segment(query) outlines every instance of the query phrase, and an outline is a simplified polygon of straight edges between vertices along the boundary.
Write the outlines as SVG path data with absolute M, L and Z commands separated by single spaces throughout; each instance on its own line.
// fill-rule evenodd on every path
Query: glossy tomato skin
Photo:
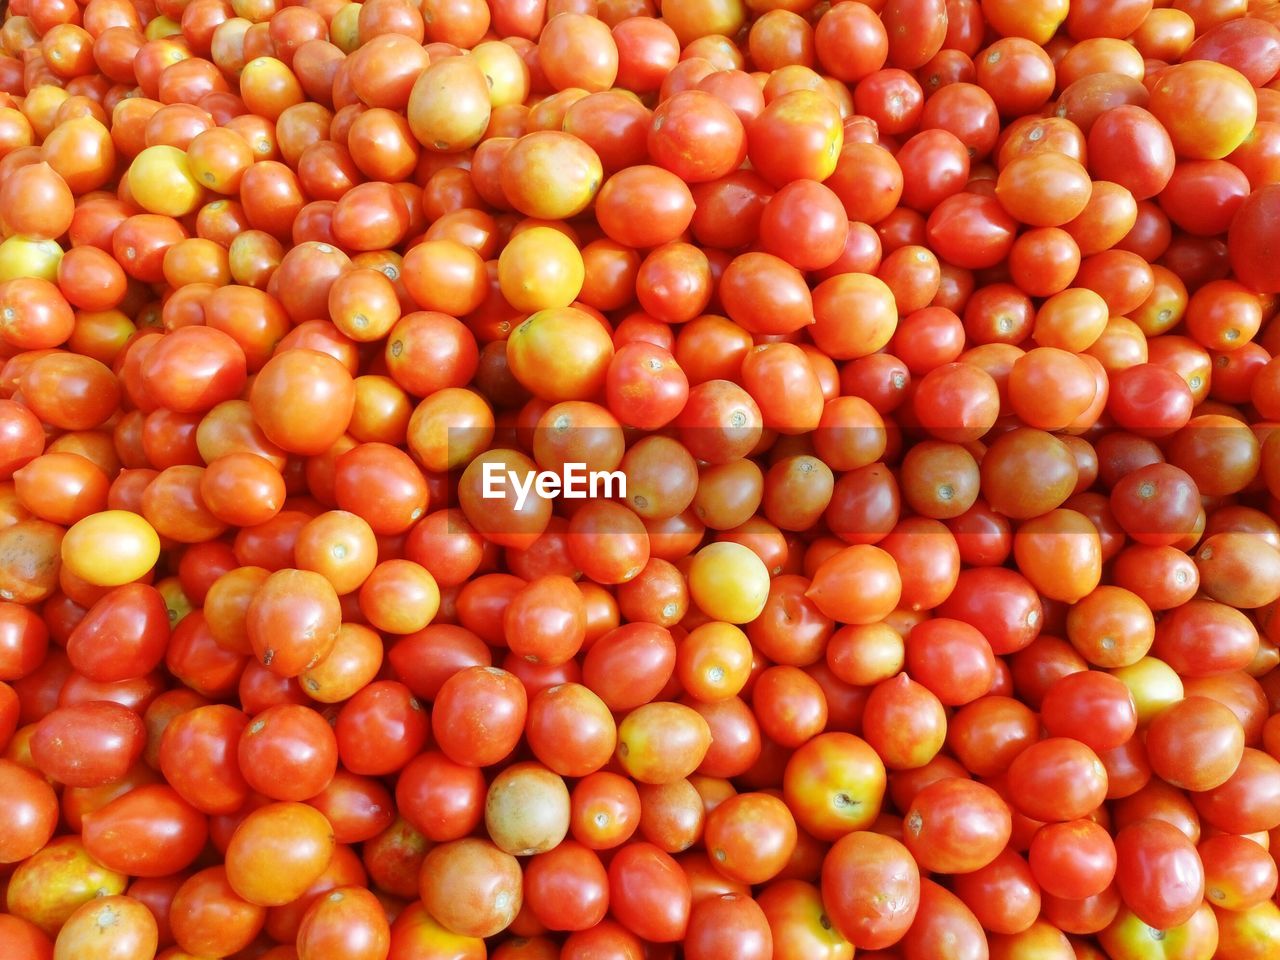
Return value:
M 858 950 L 879 949 L 891 946 L 902 938 L 914 922 L 920 899 L 920 877 L 919 868 L 907 849 L 897 840 L 870 832 L 853 832 L 840 839 L 827 854 L 823 864 L 823 895 L 835 926 Z M 867 894 L 869 890 L 877 891 L 872 897 Z
M 1237 277 L 1248 286 L 1263 293 L 1275 293 L 1280 285 L 1268 265 L 1277 251 L 1276 211 L 1280 206 L 1280 185 L 1273 184 L 1259 189 L 1246 198 L 1232 221 L 1228 239 L 1232 267 Z
M 113 590 L 95 604 L 74 629 L 67 641 L 68 655 L 76 669 L 91 679 L 106 682 L 129 679 L 144 675 L 161 662 L 169 636 L 169 617 L 162 595 L 153 587 L 143 584 L 127 584 Z
M 0 762 L 0 775 L 6 787 L 6 792 L 13 800 L 12 807 L 6 813 L 6 835 L 3 847 L 3 860 L 7 863 L 18 863 L 39 851 L 52 836 L 58 813 L 57 800 L 50 786 L 35 772 L 7 759 Z
M 922 880 L 918 908 L 915 918 L 902 941 L 904 956 L 911 960 L 922 960 L 926 957 L 938 956 L 942 950 L 950 951 L 955 957 L 980 959 L 988 954 L 986 936 L 973 914 L 954 894 L 930 880 Z
M 615 854 L 609 866 L 610 901 L 615 918 L 626 927 L 645 939 L 660 943 L 682 940 L 689 923 L 691 904 L 691 894 L 687 879 L 675 860 L 655 846 L 645 843 L 633 843 L 624 847 Z
M 810 0 L 379 0 L 282 4 L 269 0 L 14 0 L 0 35 L 0 625 L 1 958 L 79 960 L 222 956 L 284 960 L 850 960 L 858 949 L 874 960 L 1262 960 L 1280 935 L 1272 843 L 1280 826 L 1280 579 L 1280 375 L 1275 298 L 1280 210 L 1280 13 L 1246 0 L 892 0 L 816 4 Z M 485 493 L 488 467 L 529 479 L 577 460 L 626 475 L 627 494 L 590 500 Z
M 1174 827 L 1160 820 L 1146 820 L 1131 825 L 1120 831 L 1116 836 L 1117 882 L 1126 904 L 1145 922 L 1158 929 L 1175 927 L 1190 920 L 1201 903 L 1204 893 L 1204 873 L 1201 861 L 1189 839 Z
M 1122 105 L 1105 112 L 1094 124 L 1089 133 L 1089 152 L 1091 171 L 1096 178 L 1114 182 L 1129 189 L 1135 199 L 1141 200 L 1154 196 L 1164 189 L 1172 175 L 1175 161 L 1173 145 L 1168 134 L 1153 115 L 1138 106 Z
M 145 745 L 145 729 L 138 714 L 118 704 L 105 701 L 96 701 L 74 706 L 60 707 L 41 720 L 32 738 L 32 755 L 38 767 L 48 775 L 69 786 L 98 786 L 121 777 L 140 756 Z

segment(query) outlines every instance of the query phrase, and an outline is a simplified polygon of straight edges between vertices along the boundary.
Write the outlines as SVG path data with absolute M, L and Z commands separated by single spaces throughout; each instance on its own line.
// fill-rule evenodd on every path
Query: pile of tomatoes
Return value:
M 1275 960 L 1280 939 L 1280 2 L 1200 0 L 9 0 L 0 38 L 0 959 L 14 960 L 828 960 L 1102 960 Z M 542 485 L 577 468 L 611 486 L 579 498 Z

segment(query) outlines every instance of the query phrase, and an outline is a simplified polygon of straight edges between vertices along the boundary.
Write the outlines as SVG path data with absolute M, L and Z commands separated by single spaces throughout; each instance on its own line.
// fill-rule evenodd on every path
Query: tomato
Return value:
M 1172 175 L 1174 166 L 1174 147 L 1168 133 L 1156 117 L 1140 107 L 1125 104 L 1104 112 L 1094 124 L 1088 135 L 1090 171 L 1095 178 L 1113 182 L 1128 189 L 1138 201 L 1154 196 L 1164 189 Z
M 158 944 L 158 929 L 156 921 L 148 907 L 133 898 L 125 896 L 106 896 L 82 905 L 69 917 L 58 933 L 55 945 L 55 955 L 79 956 L 93 951 L 106 960 L 154 954 Z M 102 941 L 104 931 L 111 930 L 109 944 L 104 945 Z
M 660 943 L 683 939 L 690 921 L 691 907 L 691 892 L 687 878 L 674 859 L 653 845 L 645 843 L 631 843 L 619 850 L 609 864 L 609 899 L 613 915 L 624 927 L 647 940 Z
M 171 787 L 157 784 L 139 786 L 97 810 L 86 813 L 82 820 L 82 835 L 86 848 L 94 858 L 105 866 L 136 877 L 156 877 L 169 875 L 184 869 L 194 861 L 204 847 L 208 834 L 206 818 L 181 798 Z
M 552 930 L 585 930 L 594 927 L 604 919 L 608 906 L 608 875 L 596 854 L 586 847 L 573 841 L 568 841 L 552 850 L 532 858 L 525 869 L 525 888 L 528 907 L 536 917 Z
M 813 957 L 817 960 L 842 960 L 852 956 L 853 946 L 834 927 L 827 915 L 822 893 L 817 887 L 799 880 L 779 880 L 769 885 L 758 895 L 757 900 L 769 924 L 773 942 L 774 955 L 782 960 L 792 960 L 799 957 Z
M 52 838 L 58 814 L 57 798 L 48 783 L 34 772 L 6 758 L 0 762 L 0 776 L 3 780 L 6 797 L 12 797 L 12 805 L 5 813 L 6 825 L 5 838 L 0 858 L 5 863 L 20 862 L 37 853 Z
M 1092 187 L 1088 173 L 1079 163 L 1062 154 L 1045 153 L 1023 156 L 1012 161 L 1001 170 L 996 188 L 996 197 L 1008 212 L 1022 222 L 1035 226 L 1059 226 L 1073 220 L 1083 212 L 1090 198 Z
M 905 663 L 907 671 L 938 698 L 941 703 L 951 706 L 963 705 L 990 691 L 994 676 L 994 658 L 989 644 L 978 629 L 964 622 L 940 617 L 922 622 L 911 629 L 906 638 Z
M 689 570 L 689 587 L 692 601 L 709 616 L 731 623 L 747 623 L 757 618 L 765 607 L 768 598 L 769 580 L 767 569 L 757 555 L 747 547 L 736 543 L 723 542 L 707 546 L 696 555 Z
M 930 880 L 922 879 L 920 883 L 919 906 L 914 920 L 902 940 L 905 956 L 911 960 L 938 955 L 937 951 L 948 950 L 956 957 L 979 958 L 987 953 L 986 936 L 973 914 L 954 894 Z
M 995 934 L 1016 934 L 1030 928 L 1040 912 L 1042 899 L 1040 888 L 1026 860 L 1013 850 L 1006 849 L 986 866 L 976 871 L 955 877 L 953 890 L 973 913 L 985 929 Z
M 776 187 L 801 179 L 824 181 L 834 170 L 844 140 L 838 107 L 824 95 L 812 90 L 793 90 L 774 99 L 747 127 L 747 155 L 756 171 Z M 816 37 L 825 35 L 820 28 L 816 33 Z
M 815 572 L 812 585 L 806 594 L 827 616 L 842 623 L 859 624 L 873 623 L 882 619 L 896 607 L 901 595 L 901 577 L 891 555 L 878 547 L 857 544 L 848 547 L 831 557 Z M 858 595 L 854 594 L 850 588 L 855 581 L 859 584 Z
M 291 452 L 316 455 L 327 450 L 348 426 L 356 397 L 349 373 L 332 357 L 311 350 L 283 351 L 273 357 L 255 377 L 250 399 L 255 415 L 268 439 Z M 309 386 L 304 397 L 291 392 L 287 400 L 283 394 L 300 375 Z
M 122 776 L 141 755 L 145 742 L 145 728 L 137 713 L 113 702 L 96 701 L 61 707 L 47 714 L 39 723 L 31 739 L 32 760 L 43 773 L 68 786 L 92 787 L 108 783 Z
M 125 893 L 127 878 L 100 865 L 89 855 L 80 841 L 74 837 L 62 837 L 52 841 L 19 865 L 11 876 L 6 893 L 6 907 L 9 913 L 33 924 L 52 937 L 78 908 L 102 896 L 114 896 Z
M 933 209 L 928 218 L 927 235 L 932 246 L 943 259 L 958 266 L 973 269 L 993 266 L 1007 256 L 1013 244 L 1016 227 L 1014 220 L 995 198 L 967 192 L 960 192 L 947 197 Z
M 1036 820 L 1058 822 L 1079 819 L 1092 813 L 1106 796 L 1107 778 L 1105 769 L 1095 753 L 1082 743 L 1068 738 L 1050 738 L 1030 745 L 1012 761 L 1008 771 L 1008 786 L 1014 807 L 1021 813 Z
M 984 785 L 965 779 L 951 778 L 929 785 L 917 794 L 904 818 L 904 841 L 921 867 L 934 872 L 951 873 L 968 873 L 987 865 L 1004 847 L 1010 837 L 1011 821 L 1008 809 L 995 791 Z
M 727 894 L 708 899 L 694 906 L 691 912 L 684 947 L 685 955 L 693 960 L 723 956 L 728 952 L 743 958 L 761 958 L 773 956 L 773 940 L 771 928 L 764 912 L 757 902 L 749 897 L 738 894 Z
M 814 322 L 813 301 L 800 269 L 806 264 L 789 263 L 786 258 L 771 252 L 750 252 L 734 258 L 726 268 L 720 282 L 719 294 L 731 318 L 750 332 L 766 334 L 787 334 L 803 328 Z M 793 242 L 787 242 L 786 250 L 794 249 Z M 825 255 L 820 251 L 816 255 L 820 261 Z M 781 251 L 784 245 L 780 244 L 773 249 Z M 826 266 L 829 261 L 817 265 Z M 785 225 L 777 227 L 784 231 Z
M 1181 64 L 1162 74 L 1153 87 L 1150 105 L 1152 112 L 1166 127 L 1178 153 L 1193 159 L 1218 159 L 1232 152 L 1242 141 L 1256 120 L 1256 96 L 1248 80 L 1231 67 L 1205 60 L 1194 60 L 1188 64 Z M 1205 96 L 1212 96 L 1216 106 L 1211 119 L 1199 105 Z M 1194 124 L 1187 121 L 1192 117 L 1199 118 Z
M 500 773 L 490 785 L 486 800 L 485 823 L 489 834 L 500 848 L 511 854 L 525 856 L 546 852 L 558 845 L 568 832 L 570 815 L 570 796 L 560 776 L 537 764 L 517 764 Z
M 1232 267 L 1239 279 L 1249 287 L 1262 292 L 1275 292 L 1276 283 L 1266 265 L 1270 254 L 1275 249 L 1276 235 L 1270 213 L 1280 201 L 1280 188 L 1272 184 L 1255 191 L 1243 202 L 1231 224 L 1229 235 L 1229 249 Z
M 708 816 L 703 838 L 715 869 L 731 879 L 754 885 L 771 879 L 781 871 L 793 853 L 796 841 L 796 823 L 783 801 L 768 794 L 742 793 L 726 800 L 714 808 Z
M 1117 883 L 1127 906 L 1144 922 L 1157 929 L 1176 927 L 1190 920 L 1201 903 L 1204 892 L 1204 874 L 1202 864 L 1190 840 L 1173 826 L 1158 820 L 1144 820 L 1124 828 L 1116 835 Z
M 871 747 L 859 737 L 846 733 L 831 732 L 819 735 L 798 749 L 787 762 L 783 782 L 784 795 L 800 827 L 821 839 L 835 839 L 853 830 L 864 829 L 874 821 L 879 812 L 885 789 L 884 765 Z
M 420 891 L 423 904 L 447 929 L 464 936 L 492 935 L 507 927 L 519 911 L 522 901 L 520 881 L 521 871 L 518 862 L 489 842 L 476 839 L 462 839 L 431 848 L 423 862 L 420 875 Z
M 331 827 L 323 815 L 308 805 L 290 802 L 268 804 L 253 811 L 235 828 L 226 852 L 227 881 L 237 894 L 250 902 L 265 906 L 275 906 L 287 903 L 299 896 L 326 867 L 332 855 L 334 840 Z

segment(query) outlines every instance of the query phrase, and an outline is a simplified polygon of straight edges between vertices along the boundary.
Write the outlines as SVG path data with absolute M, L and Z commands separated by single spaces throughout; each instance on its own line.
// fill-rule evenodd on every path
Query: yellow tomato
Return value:
M 288 107 L 303 103 L 307 99 L 300 82 L 285 63 L 273 57 L 262 56 L 249 61 L 245 66 L 239 78 L 239 92 L 250 112 L 275 122 Z
M 1098 933 L 1098 940 L 1113 960 L 1207 960 L 1214 956 L 1231 957 L 1240 960 L 1258 960 L 1269 955 L 1265 951 L 1254 953 L 1229 951 L 1215 953 L 1215 948 L 1221 944 L 1219 923 L 1212 908 L 1207 904 L 1202 904 L 1188 922 L 1170 929 L 1156 930 L 1143 922 L 1128 907 L 1122 906 L 1110 925 Z
M 494 414 L 483 396 L 466 388 L 445 388 L 422 400 L 412 414 L 408 423 L 407 438 L 409 449 L 427 470 L 443 473 L 464 466 L 489 447 L 495 432 Z
M 52 936 L 81 905 L 102 896 L 122 895 L 128 883 L 128 877 L 103 867 L 90 857 L 78 837 L 67 836 L 55 839 L 38 852 L 17 866 L 10 878 L 7 890 L 6 905 L 8 912 L 33 923 Z
M 166 16 L 160 15 L 147 22 L 145 29 L 145 36 L 147 40 L 155 40 L 182 34 L 182 28 L 180 23 Z
M 362 4 L 353 2 L 345 4 L 338 8 L 331 21 L 329 31 L 329 40 L 347 54 L 352 54 L 359 46 L 359 40 L 358 19 Z
M 1002 36 L 1022 37 L 1041 45 L 1049 42 L 1069 13 L 1069 0 L 983 0 L 981 7 L 987 21 L 995 32 Z
M 756 553 L 742 544 L 731 542 L 717 542 L 702 548 L 694 558 L 689 570 L 689 586 L 693 600 L 701 610 L 713 619 L 735 624 L 749 623 L 761 614 L 768 597 L 770 580 L 767 567 Z
M 200 205 L 203 190 L 190 169 L 185 151 L 169 145 L 155 145 L 144 149 L 135 157 L 128 171 L 130 192 L 137 203 L 148 212 L 177 218 L 192 212 Z
M 734 37 L 746 22 L 747 11 L 742 0 L 669 0 L 662 5 L 662 18 L 675 32 L 682 47 L 701 37 L 711 35 Z
M 419 76 L 412 90 L 407 108 L 407 119 L 414 137 L 429 150 L 441 153 L 452 153 L 471 147 L 480 141 L 488 126 L 492 108 L 487 81 L 479 66 L 469 57 L 450 57 L 433 63 Z
M 43 141 L 57 124 L 58 110 L 70 95 L 65 89 L 48 84 L 40 84 L 32 89 L 23 100 L 21 110 L 37 137 Z
M 703 761 L 711 742 L 711 732 L 707 721 L 693 708 L 679 703 L 661 701 L 644 704 L 631 711 L 619 724 L 616 755 L 620 766 L 633 779 L 644 784 L 666 784 L 675 782 L 691 775 Z
M 106 587 L 122 585 L 136 580 L 153 567 L 159 557 L 160 541 L 156 532 L 144 518 L 131 512 L 122 510 L 108 510 L 84 518 L 71 527 L 62 541 L 61 552 L 62 560 L 70 572 L 93 585 Z
M 175 626 L 185 618 L 194 608 L 182 587 L 179 579 L 175 575 L 163 579 L 155 584 L 157 590 L 163 598 L 167 609 L 170 626 Z
M 502 41 L 485 41 L 473 48 L 470 57 L 480 68 L 489 86 L 489 97 L 492 108 L 510 104 L 523 104 L 528 97 L 530 85 L 530 75 L 528 67 L 512 45 Z
M 1128 687 L 1134 700 L 1139 726 L 1144 726 L 1158 714 L 1168 707 L 1182 700 L 1184 696 L 1184 687 L 1181 679 L 1175 671 L 1162 660 L 1147 656 L 1132 664 L 1111 671 L 1113 675 Z
M 63 249 L 53 240 L 43 240 L 13 235 L 0 244 L 0 282 L 21 278 L 34 277 L 52 282 L 56 282 L 58 267 L 63 255 Z
M 507 301 L 519 311 L 532 313 L 544 309 L 570 306 L 581 291 L 585 278 L 585 268 L 581 253 L 573 242 L 561 232 L 549 227 L 534 227 L 515 235 L 500 254 L 498 270 L 500 290 Z

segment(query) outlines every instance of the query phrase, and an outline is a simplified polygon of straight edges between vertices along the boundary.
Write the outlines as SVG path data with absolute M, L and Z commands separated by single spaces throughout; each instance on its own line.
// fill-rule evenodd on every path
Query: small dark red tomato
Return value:
M 83 816 L 82 839 L 89 854 L 106 868 L 135 877 L 157 877 L 170 875 L 188 867 L 203 850 L 208 836 L 208 824 L 205 815 L 184 801 L 173 788 L 165 784 L 144 784 Z
M 1114 837 L 1117 863 L 1116 882 L 1125 904 L 1147 925 L 1158 930 L 1168 930 L 1187 922 L 1202 903 L 1205 891 L 1205 876 L 1202 862 L 1191 840 L 1175 826 L 1159 819 L 1145 819 L 1125 827 Z
M 609 866 L 609 888 L 611 909 L 616 919 L 628 929 L 644 939 L 657 943 L 677 942 L 685 936 L 690 917 L 692 896 L 688 879 L 675 859 L 650 843 L 633 843 L 625 846 L 615 854 Z
M 257 715 L 242 732 L 237 749 L 239 766 L 251 788 L 274 800 L 305 801 L 324 790 L 336 772 L 338 760 L 337 742 L 332 727 L 319 713 L 306 706 L 285 703 L 270 707 Z
M 132 679 L 146 675 L 163 661 L 170 634 L 169 617 L 164 598 L 159 591 L 150 585 L 133 583 L 113 589 L 93 605 L 73 630 L 67 641 L 67 653 L 73 667 L 90 679 L 99 682 L 111 682 Z
M 69 787 L 96 787 L 121 778 L 140 757 L 146 744 L 146 730 L 141 718 L 132 710 L 110 701 L 93 701 L 55 709 L 41 720 L 33 733 L 30 744 L 32 758 L 39 769 L 49 777 Z

